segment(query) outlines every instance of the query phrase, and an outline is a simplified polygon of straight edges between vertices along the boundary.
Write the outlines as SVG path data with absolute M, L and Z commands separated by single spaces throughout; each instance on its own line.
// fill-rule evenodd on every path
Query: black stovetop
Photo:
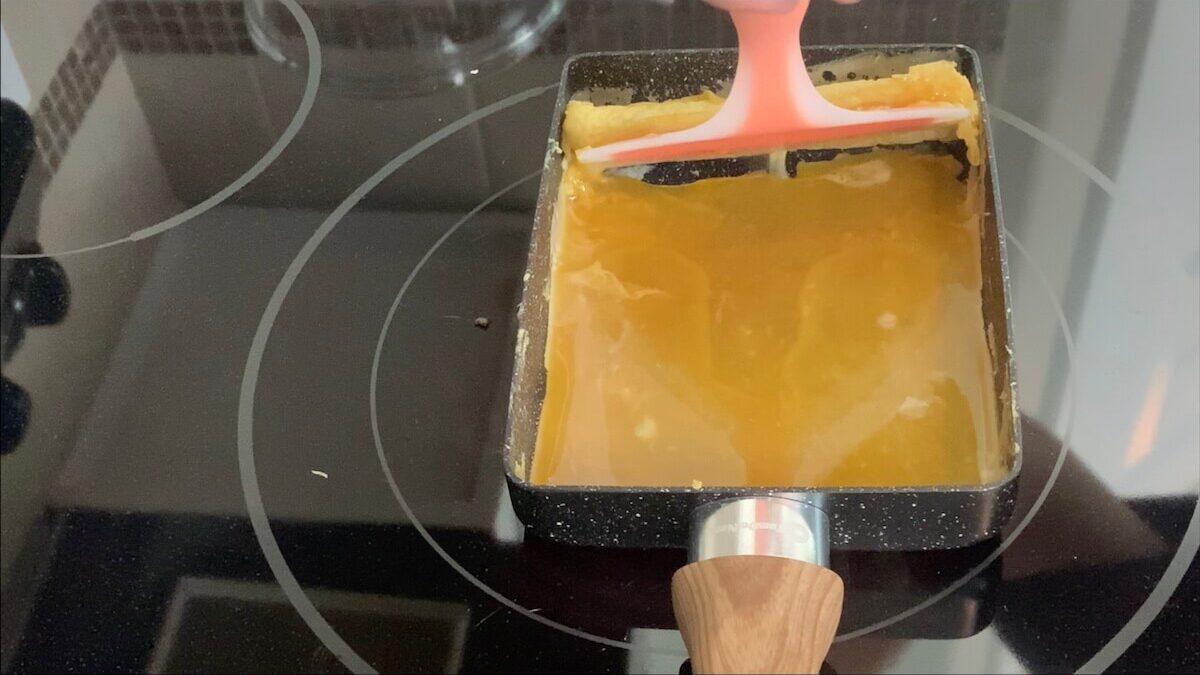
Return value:
M 695 0 L 505 1 L 7 0 L 3 6 L 5 107 L 3 281 L 2 660 L 3 671 L 517 671 L 677 672 L 685 657 L 670 608 L 669 581 L 684 552 L 579 549 L 527 537 L 510 507 L 500 460 L 518 297 L 556 84 L 564 59 L 582 51 L 733 45 L 727 19 Z M 1196 670 L 1200 667 L 1198 373 L 1197 4 L 1191 0 L 1089 3 L 974 0 L 869 0 L 847 7 L 815 0 L 805 32 L 809 43 L 968 43 L 980 53 L 989 94 L 1010 255 L 1025 458 L 1018 509 L 1001 539 L 958 551 L 835 554 L 832 563 L 847 581 L 846 613 L 827 666 L 837 672 Z

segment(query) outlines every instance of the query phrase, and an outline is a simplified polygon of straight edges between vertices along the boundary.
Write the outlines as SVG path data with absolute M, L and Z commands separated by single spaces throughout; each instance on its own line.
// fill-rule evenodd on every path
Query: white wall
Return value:
M 1120 494 L 1140 494 L 1143 485 L 1154 485 L 1156 493 L 1195 491 L 1200 476 L 1200 369 L 1197 357 L 1200 340 L 1200 286 L 1196 263 L 1200 252 L 1200 87 L 1195 73 L 1200 72 L 1200 4 L 1192 0 L 1167 0 L 1158 6 L 1144 67 L 1136 90 L 1133 117 L 1116 180 L 1117 191 L 1111 204 L 1078 332 L 1079 416 L 1072 442 L 1098 476 Z
M 73 43 L 77 33 L 93 10 L 96 0 L 65 0 L 37 1 L 5 1 L 1 21 L 29 90 L 36 100 L 45 91 L 68 50 Z
M 0 23 L 0 96 L 12 100 L 24 108 L 28 108 L 30 101 L 30 93 L 27 84 L 18 64 L 6 31 Z
M 1055 303 L 1079 302 L 1068 297 L 1072 256 L 1098 225 L 1088 221 L 1099 195 L 1088 177 L 1052 149 L 994 115 L 992 120 L 1005 225 L 1031 252 L 1034 265 L 1010 247 L 1012 265 L 1020 402 L 1024 411 L 1052 427 L 1058 419 L 1066 361 L 1062 357 Z M 1101 162 L 1107 137 L 1119 122 L 1106 116 L 1113 92 L 1129 84 L 1119 82 L 1118 72 L 1131 29 L 1129 21 L 1134 3 L 1072 0 L 1065 2 L 1015 2 L 1010 7 L 1004 55 L 984 70 L 991 103 L 1045 132 L 1088 163 Z M 1067 307 L 1068 317 L 1076 313 L 1078 308 Z

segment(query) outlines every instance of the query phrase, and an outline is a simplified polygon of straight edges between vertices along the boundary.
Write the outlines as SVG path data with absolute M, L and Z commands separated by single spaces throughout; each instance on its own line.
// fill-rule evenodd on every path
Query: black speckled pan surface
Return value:
M 737 55 L 730 49 L 583 54 L 570 60 L 563 71 L 543 174 L 519 316 L 519 327 L 504 458 L 511 498 L 516 514 L 533 534 L 577 545 L 629 547 L 685 547 L 693 509 L 704 502 L 754 494 L 784 494 L 819 505 L 830 514 L 832 546 L 842 549 L 877 550 L 947 549 L 970 545 L 996 535 L 1013 510 L 1021 464 L 1019 418 L 1015 410 L 1016 388 L 1012 356 L 1008 279 L 989 123 L 983 104 L 985 213 L 982 230 L 983 307 L 992 353 L 1002 445 L 1009 449 L 1009 475 L 997 483 L 975 487 L 867 488 L 840 489 L 716 487 L 686 488 L 532 485 L 525 479 L 532 460 L 545 385 L 543 360 L 548 315 L 547 288 L 550 275 L 550 230 L 561 177 L 561 157 L 557 148 L 564 105 L 572 98 L 594 90 L 623 90 L 637 100 L 673 98 L 720 86 L 732 76 Z M 886 76 L 907 70 L 910 65 L 944 59 L 953 60 L 971 81 L 982 105 L 985 99 L 977 55 L 967 47 L 951 45 L 820 46 L 804 50 L 811 74 L 823 81 Z M 738 159 L 732 171 L 740 173 L 756 159 Z

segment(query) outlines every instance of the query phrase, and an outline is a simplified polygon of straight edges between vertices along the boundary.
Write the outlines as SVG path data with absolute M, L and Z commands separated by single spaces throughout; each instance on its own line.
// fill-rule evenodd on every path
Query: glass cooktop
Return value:
M 2 453 L 0 468 L 2 671 L 679 672 L 686 657 L 671 611 L 669 580 L 684 551 L 575 548 L 528 536 L 510 506 L 501 459 L 519 293 L 557 84 L 564 61 L 578 52 L 733 46 L 728 18 L 697 0 L 4 0 L 3 13 Z M 1198 10 L 1194 0 L 1128 1 L 866 0 L 850 6 L 814 0 L 804 32 L 808 44 L 965 43 L 980 53 L 989 100 L 1011 275 L 1024 459 L 1017 510 L 1000 538 L 960 550 L 899 553 L 835 552 L 831 565 L 847 581 L 845 614 L 826 667 L 833 672 L 1007 672 L 1196 671 L 1200 666 L 1200 595 L 1195 558 L 1200 539 L 1200 320 Z

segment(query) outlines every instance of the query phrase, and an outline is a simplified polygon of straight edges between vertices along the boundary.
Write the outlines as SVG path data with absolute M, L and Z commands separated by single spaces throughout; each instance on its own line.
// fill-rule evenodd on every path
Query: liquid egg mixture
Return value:
M 980 219 L 982 207 L 977 116 L 946 132 L 966 143 L 970 172 L 950 156 L 902 150 L 876 150 L 798 166 L 795 177 L 763 173 L 701 180 L 682 186 L 655 186 L 574 163 L 572 148 L 689 126 L 714 113 L 721 99 L 707 94 L 677 101 L 610 106 L 571 102 L 564 125 L 565 169 L 554 223 L 546 387 L 531 475 L 532 483 L 557 485 L 873 487 L 975 485 L 1001 478 L 1007 467 L 999 447 L 995 392 L 981 305 Z M 951 103 L 978 109 L 968 82 L 946 61 L 886 79 L 822 86 L 827 99 L 854 108 Z

